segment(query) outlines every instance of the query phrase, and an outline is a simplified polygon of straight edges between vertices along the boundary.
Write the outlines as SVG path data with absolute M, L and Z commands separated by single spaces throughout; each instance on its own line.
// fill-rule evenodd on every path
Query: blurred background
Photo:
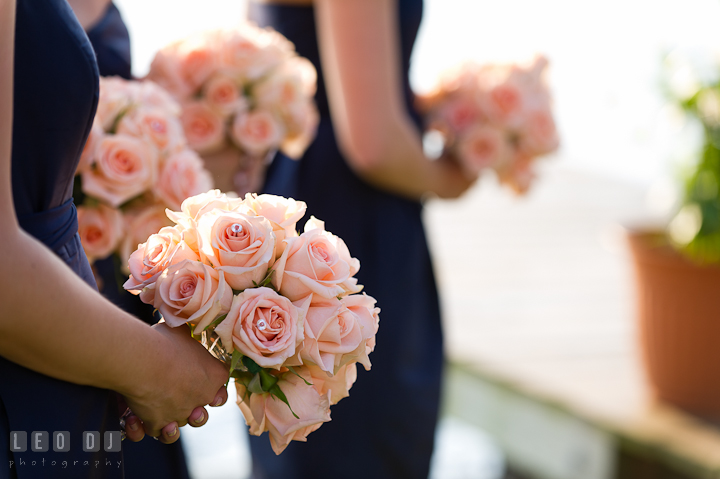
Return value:
M 445 315 L 448 368 L 443 412 L 433 463 L 432 479 L 499 479 L 505 477 L 563 479 L 720 477 L 720 441 L 712 423 L 652 399 L 638 354 L 633 271 L 624 228 L 666 222 L 677 203 L 680 173 L 692 162 L 702 142 L 701 134 L 669 104 L 662 88 L 663 65 L 668 54 L 694 58 L 707 65 L 714 61 L 720 5 L 716 0 L 608 0 L 600 2 L 509 0 L 425 0 L 425 15 L 413 58 L 411 83 L 419 91 L 429 90 L 440 72 L 463 61 L 525 61 L 540 52 L 550 60 L 549 78 L 561 143 L 558 153 L 543 160 L 539 176 L 527 197 L 517 197 L 499 187 L 493 178 L 484 178 L 461 201 L 428 201 L 426 217 Z M 200 30 L 237 24 L 245 13 L 243 0 L 115 0 L 131 32 L 135 76 L 145 76 L 154 52 L 171 41 Z M 206 428 L 182 431 L 195 479 L 240 478 L 249 474 L 249 461 L 242 429 L 242 416 L 231 401 L 213 414 Z M 675 81 L 688 80 L 677 70 Z

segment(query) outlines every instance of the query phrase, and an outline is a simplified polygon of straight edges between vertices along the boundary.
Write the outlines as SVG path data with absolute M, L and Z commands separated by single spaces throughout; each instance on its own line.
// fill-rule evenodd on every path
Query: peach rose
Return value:
M 99 143 L 97 153 L 97 159 L 92 168 L 82 173 L 82 188 L 84 193 L 107 202 L 111 205 L 116 207 L 149 189 L 152 185 L 157 173 L 157 151 L 145 141 L 125 135 L 113 135 L 103 138 Z
M 159 109 L 174 117 L 179 117 L 181 110 L 180 104 L 174 99 L 168 91 L 152 81 L 147 79 L 142 81 L 133 82 L 135 89 L 135 99 L 137 104 L 148 108 Z
M 200 260 L 198 254 L 184 242 L 181 232 L 175 227 L 163 227 L 158 232 L 149 236 L 145 243 L 139 244 L 136 250 L 129 256 L 128 265 L 130 276 L 123 286 L 127 290 L 134 294 L 139 294 L 142 301 L 148 304 L 154 303 L 156 281 L 167 267 L 185 260 L 196 261 Z
M 123 263 L 140 244 L 146 242 L 150 236 L 159 232 L 162 228 L 171 226 L 172 224 L 165 213 L 164 205 L 154 204 L 138 208 L 134 208 L 123 213 L 124 222 L 126 234 L 119 247 L 118 251 Z M 123 269 L 125 273 L 129 274 L 129 270 L 127 264 L 123 264 Z
M 491 121 L 496 124 L 506 126 L 516 126 L 522 114 L 524 107 L 524 99 L 523 90 L 517 85 L 512 82 L 504 82 L 494 86 L 484 93 L 480 98 L 481 104 L 484 112 Z
M 273 114 L 266 110 L 257 109 L 253 111 L 248 112 L 237 115 L 232 123 L 231 134 L 232 138 L 237 145 L 245 151 L 254 155 L 261 155 L 279 146 L 284 136 L 284 132 L 281 123 Z
M 100 82 L 99 99 L 95 117 L 102 127 L 105 132 L 109 132 L 112 127 L 115 123 L 118 116 L 122 114 L 132 106 L 132 87 L 130 82 L 119 77 L 101 77 Z
M 357 368 L 356 363 L 350 363 L 341 367 L 334 375 L 330 375 L 318 367 L 310 364 L 304 365 L 310 374 L 310 378 L 303 377 L 311 382 L 317 391 L 322 395 L 330 392 L 330 405 L 336 404 L 342 399 L 349 396 L 349 391 L 357 379 Z
M 292 54 L 293 46 L 286 38 L 274 31 L 264 30 L 251 25 L 245 25 L 244 27 L 231 31 L 226 31 L 223 41 L 220 54 L 223 67 L 228 70 L 234 75 L 240 76 L 246 80 L 256 80 L 280 64 Z
M 550 111 L 545 109 L 540 110 L 530 111 L 525 114 L 525 121 L 520 135 L 519 146 L 520 150 L 525 154 L 529 156 L 538 156 L 547 154 L 556 150 L 559 145 L 559 141 L 554 120 Z
M 304 153 L 315 138 L 319 121 L 319 114 L 314 103 L 310 102 L 306 103 L 290 111 L 288 120 L 289 131 L 281 145 L 281 149 L 284 154 L 293 159 L 299 159 Z
M 211 267 L 198 261 L 186 260 L 174 264 L 165 269 L 156 281 L 154 300 L 153 304 L 159 311 L 167 323 L 172 327 L 177 327 L 187 322 L 193 325 L 197 330 L 201 331 L 219 316 L 229 311 L 233 299 L 232 290 L 226 282 L 222 271 L 218 272 Z
M 243 201 L 238 198 L 229 196 L 217 189 L 186 198 L 181 205 L 181 212 L 166 210 L 166 213 L 170 219 L 183 229 L 195 228 L 197 224 L 197 220 L 206 213 L 216 209 L 232 211 L 242 207 Z
M 361 291 L 353 275 L 359 270 L 360 265 L 358 260 L 351 257 L 346 245 L 342 239 L 324 230 L 324 223 L 312 217 L 305 225 L 305 231 L 301 236 L 284 239 L 285 249 L 274 267 L 273 284 L 279 292 L 294 301 L 313 293 L 328 299 Z
M 457 151 L 460 159 L 464 167 L 470 172 L 477 173 L 487 168 L 495 168 L 507 162 L 508 158 L 511 153 L 510 148 L 506 141 L 502 130 L 486 125 L 477 125 L 465 134 L 459 141 L 457 147 Z
M 459 96 L 443 105 L 440 109 L 439 114 L 441 121 L 449 127 L 451 132 L 455 135 L 461 134 L 473 126 L 481 120 L 482 116 L 480 109 L 475 100 L 471 95 Z
M 181 121 L 189 147 L 201 154 L 215 152 L 223 146 L 225 139 L 225 126 L 222 117 L 210 108 L 205 102 L 199 101 L 195 101 L 184 104 L 181 116 Z
M 517 152 L 511 162 L 498 170 L 498 176 L 501 183 L 511 188 L 516 194 L 521 195 L 527 193 L 535 176 L 532 166 L 532 158 L 526 155 L 521 152 Z
M 77 209 L 78 227 L 78 232 L 87 257 L 90 262 L 107 257 L 113 252 L 121 240 L 123 233 L 123 222 L 122 213 L 118 210 L 102 204 L 100 204 L 96 207 L 79 206 Z
M 147 107 L 139 107 L 130 111 L 122 117 L 117 127 L 117 133 L 147 140 L 165 155 L 185 147 L 185 140 L 182 126 L 177 118 L 162 109 Z
M 296 105 L 305 103 L 314 96 L 316 90 L 317 76 L 316 70 L 309 60 L 299 57 L 294 57 L 287 60 L 269 76 L 255 84 L 252 91 L 252 96 L 260 107 L 270 110 L 278 110 L 284 113 Z
M 270 442 L 274 452 L 279 455 L 292 440 L 305 442 L 308 435 L 319 428 L 323 422 L 330 422 L 330 391 L 320 394 L 313 385 L 307 385 L 300 377 L 288 372 L 279 376 L 278 387 L 283 391 L 290 405 L 299 418 L 294 417 L 288 405 L 268 393 L 260 394 L 249 394 L 242 382 L 236 381 L 237 395 L 237 402 L 249 427 L 250 434 L 260 436 L 263 432 L 268 431 Z M 310 374 L 307 368 L 298 368 L 297 372 L 305 378 L 309 378 Z
M 248 100 L 241 94 L 241 85 L 231 77 L 223 74 L 217 74 L 210 79 L 203 87 L 203 96 L 209 107 L 218 112 L 221 116 L 226 117 L 235 112 L 242 112 L 248 110 Z
M 262 282 L 274 260 L 275 238 L 271 224 L 266 218 L 259 216 L 252 216 L 241 213 L 215 209 L 199 218 L 197 222 L 200 241 L 200 250 L 202 258 L 207 260 L 218 270 L 224 272 L 226 280 L 234 290 L 244 290 Z
M 98 146 L 104 136 L 104 132 L 99 122 L 96 117 L 83 150 L 76 171 L 76 175 L 89 170 L 94 162 L 96 161 Z
M 217 39 L 217 32 L 210 31 L 203 34 L 190 37 L 181 43 L 178 49 L 178 71 L 180 76 L 192 91 L 196 91 L 213 73 L 220 66 L 219 63 Z
M 261 367 L 266 368 L 280 369 L 286 359 L 294 355 L 302 342 L 305 316 L 311 297 L 294 303 L 267 287 L 260 287 L 246 290 L 234 297 L 228 315 L 215 329 L 216 334 L 221 338 L 223 347 L 230 353 L 236 350 L 249 357 Z
M 178 49 L 181 42 L 176 42 L 158 51 L 153 58 L 147 78 L 173 94 L 176 98 L 181 99 L 189 97 L 193 92 L 193 86 L 187 83 L 186 79 L 180 75 L 180 62 Z
M 298 236 L 296 229 L 297 222 L 305 215 L 306 209 L 306 203 L 289 198 L 266 194 L 258 195 L 253 193 L 249 193 L 245 195 L 244 205 L 255 214 L 267 218 L 271 223 L 276 239 L 276 258 L 281 255 L 284 247 L 283 240 L 287 237 L 293 237 Z
M 300 357 L 304 363 L 309 361 L 330 374 L 334 374 L 343 366 L 352 362 L 360 362 L 369 371 L 371 364 L 368 357 L 369 349 L 368 341 L 373 340 L 377 331 L 379 309 L 375 308 L 375 299 L 366 295 L 350 295 L 341 300 L 335 299 L 317 298 L 313 300 L 307 312 L 304 330 L 305 337 Z
M 186 198 L 205 192 L 211 189 L 213 185 L 212 177 L 204 167 L 203 161 L 193 150 L 185 149 L 175 153 L 165 160 L 154 188 L 155 195 L 167 204 L 170 208 L 178 209 Z

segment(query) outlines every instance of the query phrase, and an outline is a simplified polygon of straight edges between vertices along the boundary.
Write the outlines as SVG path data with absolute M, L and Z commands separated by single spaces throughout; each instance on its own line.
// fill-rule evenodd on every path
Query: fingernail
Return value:
M 217 396 L 213 404 L 212 405 L 213 407 L 218 406 L 221 404 L 222 404 L 223 399 L 222 396 Z
M 172 431 L 167 434 L 170 437 L 172 437 L 176 435 L 177 433 L 177 426 L 175 426 L 172 430 Z
M 197 423 L 201 423 L 204 419 L 205 418 L 204 413 L 200 413 L 202 414 L 193 422 Z
M 137 431 L 139 427 L 136 419 L 133 419 L 128 421 L 130 430 L 135 431 Z

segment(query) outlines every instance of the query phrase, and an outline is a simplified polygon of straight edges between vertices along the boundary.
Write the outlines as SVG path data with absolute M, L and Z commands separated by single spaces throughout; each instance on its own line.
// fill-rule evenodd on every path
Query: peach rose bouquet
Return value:
M 235 29 L 207 31 L 173 43 L 158 51 L 152 63 L 148 78 L 165 87 L 182 105 L 182 124 L 189 146 L 203 156 L 218 177 L 223 176 L 233 179 L 230 186 L 240 195 L 256 190 L 261 186 L 266 163 L 278 149 L 291 158 L 299 158 L 314 138 L 319 117 L 313 99 L 316 87 L 316 73 L 312 64 L 295 53 L 293 44 L 277 32 L 247 23 Z
M 554 152 L 559 146 L 558 135 L 552 113 L 550 91 L 544 79 L 547 61 L 544 57 L 536 57 L 530 65 L 506 64 L 491 64 L 485 65 L 465 64 L 444 74 L 433 91 L 426 95 L 418 97 L 418 107 L 425 118 L 428 130 L 443 139 L 444 148 L 454 153 L 464 167 L 470 172 L 494 171 L 501 182 L 520 194 L 528 190 L 534 177 L 533 168 L 536 158 Z
M 212 180 L 200 157 L 188 148 L 180 120 L 181 107 L 165 90 L 151 82 L 132 81 L 113 77 L 100 79 L 100 96 L 96 115 L 77 170 L 73 194 L 78 206 L 79 231 L 86 254 L 91 262 L 105 258 L 116 252 L 125 257 L 142 240 L 161 227 L 171 225 L 164 212 L 166 207 L 178 209 L 184 199 L 212 188 Z
M 306 222 L 302 233 L 297 232 L 297 223 L 306 213 L 305 203 L 278 196 L 247 194 L 243 200 L 213 190 L 184 200 L 179 211 L 166 210 L 167 216 L 175 224 L 150 235 L 129 257 L 130 276 L 124 287 L 158 310 L 169 327 L 189 326 L 193 334 L 214 356 L 227 364 L 238 393 L 238 403 L 252 434 L 259 436 L 267 430 L 274 451 L 279 455 L 292 440 L 305 441 L 308 435 L 330 419 L 330 407 L 348 395 L 357 375 L 357 363 L 370 370 L 369 354 L 374 350 L 380 312 L 373 297 L 363 294 L 355 276 L 360 267 L 359 261 L 352 257 L 344 241 L 326 230 L 323 222 L 312 217 Z

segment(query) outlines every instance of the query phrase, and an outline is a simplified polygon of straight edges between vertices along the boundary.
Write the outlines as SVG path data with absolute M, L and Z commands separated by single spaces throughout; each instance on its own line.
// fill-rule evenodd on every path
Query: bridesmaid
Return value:
M 411 51 L 422 16 L 422 0 L 266 0 L 264 4 L 250 2 L 249 17 L 261 25 L 273 27 L 294 42 L 300 55 L 312 60 L 318 71 L 317 101 L 321 118 L 316 139 L 299 163 L 278 155 L 269 169 L 265 191 L 307 201 L 308 212 L 325 220 L 328 229 L 344 239 L 353 255 L 360 259 L 362 265 L 357 277 L 382 310 L 372 372 L 361 371 L 349 397 L 333 407 L 332 421 L 310 435 L 306 443 L 293 443 L 276 458 L 265 437 L 251 437 L 254 478 L 425 478 L 428 474 L 438 410 L 443 360 L 442 334 L 437 292 L 422 220 L 422 200 L 427 194 L 448 198 L 460 196 L 475 180 L 464 176 L 454 158 L 446 156 L 432 162 L 423 154 L 419 120 L 413 108 L 413 96 L 408 79 Z
M 81 445 L 83 431 L 111 432 L 119 429 L 117 392 L 137 415 L 127 418 L 127 437 L 139 441 L 146 433 L 170 444 L 180 437 L 178 425 L 202 426 L 208 417 L 203 405 L 218 405 L 226 400 L 226 370 L 184 331 L 160 326 L 152 328 L 103 299 L 94 288 L 94 281 L 77 235 L 77 218 L 71 196 L 72 178 L 98 103 L 98 68 L 87 38 L 65 0 L 0 0 L 0 243 L 5 251 L 0 265 L 0 376 L 0 456 L 9 472 L 2 477 L 41 478 L 123 477 L 121 452 L 84 452 Z M 68 432 L 69 451 L 34 452 L 30 443 L 24 452 L 9 442 L 11 430 L 29 435 L 34 431 Z
M 95 52 L 100 76 L 119 76 L 126 79 L 131 79 L 131 57 L 129 33 L 117 7 L 109 0 L 69 0 L 69 3 L 86 32 Z M 167 446 L 146 437 L 142 442 L 125 444 L 123 450 L 125 470 L 127 477 L 140 479 L 170 477 L 177 479 L 190 479 L 181 440 Z M 153 313 L 153 307 L 140 301 L 139 297 L 127 292 L 118 286 L 114 257 L 95 261 L 93 267 L 101 294 L 120 308 L 149 324 L 155 324 L 158 320 Z

